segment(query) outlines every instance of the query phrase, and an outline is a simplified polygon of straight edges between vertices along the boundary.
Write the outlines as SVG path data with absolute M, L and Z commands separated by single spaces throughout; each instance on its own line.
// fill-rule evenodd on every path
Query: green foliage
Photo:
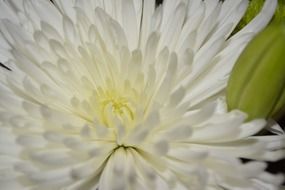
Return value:
M 240 30 L 252 20 L 261 10 L 264 3 L 264 0 L 253 0 L 249 2 L 249 5 L 247 10 L 241 21 L 239 23 L 236 29 L 236 31 L 239 31 Z
M 242 19 L 239 23 L 234 32 L 235 33 L 242 29 L 245 26 L 260 12 L 263 6 L 265 0 L 250 0 L 248 8 L 245 14 Z M 273 21 L 277 21 L 277 22 L 281 21 L 285 21 L 285 0 L 278 0 L 278 6 L 276 10 L 276 12 L 273 18 Z
M 280 22 L 278 21 L 280 21 L 284 22 L 285 20 L 285 0 L 279 0 L 278 2 L 278 6 L 276 12 L 274 16 L 274 21 Z

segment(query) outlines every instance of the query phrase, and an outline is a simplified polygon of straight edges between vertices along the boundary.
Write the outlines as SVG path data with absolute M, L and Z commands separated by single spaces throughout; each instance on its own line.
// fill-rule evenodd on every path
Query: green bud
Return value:
M 285 26 L 281 24 L 272 24 L 254 38 L 245 49 L 239 58 L 233 69 L 231 76 L 228 83 L 227 92 L 227 102 L 229 110 L 235 109 L 239 109 L 249 114 L 249 119 L 274 117 L 280 115 L 280 111 L 284 111 L 285 103 Z

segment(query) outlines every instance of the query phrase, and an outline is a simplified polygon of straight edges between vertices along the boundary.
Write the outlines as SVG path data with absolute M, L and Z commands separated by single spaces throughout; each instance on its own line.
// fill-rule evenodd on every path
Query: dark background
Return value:
M 273 173 L 284 173 L 285 175 L 285 159 L 282 160 L 277 162 L 270 162 L 269 161 L 268 166 L 267 170 Z M 284 130 L 285 126 L 285 114 L 278 122 L 282 127 Z M 1 63 L 0 62 L 0 67 L 2 67 L 4 69 L 10 70 L 10 69 L 6 67 L 6 66 Z M 162 3 L 164 1 L 162 0 L 156 0 L 157 4 L 158 5 Z

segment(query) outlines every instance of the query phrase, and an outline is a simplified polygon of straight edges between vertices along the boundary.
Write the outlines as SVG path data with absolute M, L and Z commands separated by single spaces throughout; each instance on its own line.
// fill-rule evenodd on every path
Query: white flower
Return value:
M 268 23 L 274 12 L 277 0 L 267 0 L 261 13 L 242 30 L 233 36 L 229 36 L 245 12 L 248 2 L 244 0 L 227 0 L 223 3 L 217 0 L 165 0 L 164 4 L 156 8 L 154 0 L 55 0 L 55 5 L 46 0 L 1 0 L 0 5 L 0 61 L 13 71 L 1 69 L 0 82 L 0 190 L 96 190 L 147 190 L 151 189 L 200 190 L 244 189 L 248 190 L 277 189 L 283 178 L 278 175 L 272 175 L 264 171 L 266 166 L 265 160 L 275 161 L 284 157 L 284 135 L 262 136 L 253 136 L 265 127 L 265 121 L 261 119 L 245 122 L 246 115 L 236 110 L 228 113 L 222 97 L 232 67 L 237 58 L 250 39 Z M 252 159 L 256 161 L 242 163 L 240 158 Z

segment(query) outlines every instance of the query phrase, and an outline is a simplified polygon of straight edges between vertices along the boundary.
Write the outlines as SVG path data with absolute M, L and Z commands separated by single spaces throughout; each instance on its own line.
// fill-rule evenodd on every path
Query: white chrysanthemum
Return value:
M 267 0 L 261 13 L 241 31 L 229 38 L 229 36 L 246 10 L 248 0 L 227 0 L 223 2 L 216 0 L 166 0 L 163 5 L 156 8 L 154 0 L 55 0 L 55 5 L 46 0 L 0 0 L 1 31 L 0 36 L 0 59 L 11 71 L 1 69 L 0 84 L 0 190 L 110 190 L 147 190 L 152 189 L 205 190 L 248 190 L 277 189 L 283 178 L 266 173 L 264 160 L 274 161 L 284 157 L 284 135 L 260 137 L 254 136 L 266 125 L 264 120 L 245 121 L 246 115 L 238 111 L 227 112 L 222 98 L 215 100 L 223 91 L 233 64 L 249 40 L 268 23 L 274 12 L 277 0 Z M 241 163 L 240 158 L 259 160 L 246 163 Z

